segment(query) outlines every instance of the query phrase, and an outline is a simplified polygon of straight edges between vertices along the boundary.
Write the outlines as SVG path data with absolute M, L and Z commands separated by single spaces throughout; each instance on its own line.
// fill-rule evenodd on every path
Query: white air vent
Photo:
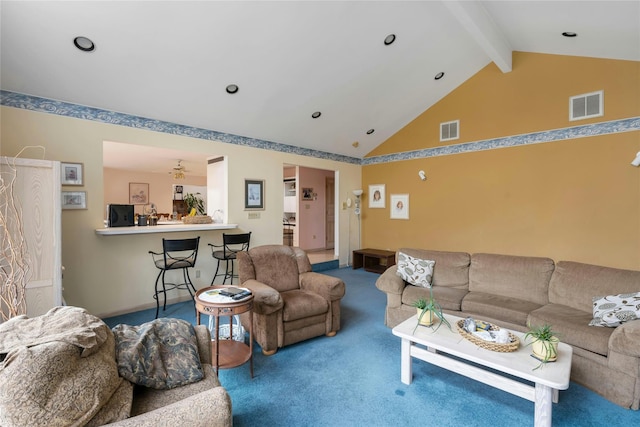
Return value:
M 603 90 L 571 97 L 569 103 L 570 115 L 570 121 L 578 120 L 595 117 L 603 116 Z
M 459 119 L 454 121 L 441 123 L 440 126 L 440 141 L 447 141 L 459 139 Z

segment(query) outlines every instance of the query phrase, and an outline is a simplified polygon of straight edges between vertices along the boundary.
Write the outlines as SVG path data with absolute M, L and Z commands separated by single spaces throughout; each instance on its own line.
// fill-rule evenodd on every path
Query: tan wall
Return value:
M 42 145 L 46 147 L 45 159 L 84 163 L 85 183 L 83 187 L 63 187 L 87 192 L 88 210 L 62 211 L 62 262 L 65 267 L 63 285 L 67 304 L 81 306 L 100 316 L 132 311 L 144 307 L 155 306 L 152 296 L 157 271 L 153 266 L 148 250 L 160 250 L 163 234 L 126 236 L 97 236 L 94 229 L 102 227 L 105 213 L 102 155 L 102 145 L 105 140 L 189 151 L 227 156 L 229 173 L 229 223 L 238 223 L 238 231 L 252 231 L 252 246 L 282 242 L 282 212 L 283 200 L 282 181 L 284 164 L 295 164 L 307 167 L 337 171 L 337 191 L 343 194 L 361 185 L 361 166 L 211 141 L 173 135 L 7 107 L 1 107 L 1 155 L 14 156 L 26 145 Z M 265 179 L 265 201 L 267 209 L 260 212 L 260 219 L 248 219 L 248 212 L 244 210 L 244 178 Z M 207 243 L 220 243 L 221 231 L 203 232 L 197 266 L 203 277 L 194 280 L 197 288 L 209 284 L 215 268 Z M 339 242 L 340 264 L 346 264 L 349 244 L 348 227 L 349 213 L 340 211 L 337 220 L 342 223 Z M 23 157 L 39 157 L 41 152 L 37 150 L 28 150 Z M 191 233 L 169 233 L 169 238 L 190 237 Z
M 485 151 L 363 166 L 363 186 L 386 183 L 387 209 L 369 209 L 364 202 L 363 217 L 363 246 L 391 249 L 407 246 L 446 250 L 544 256 L 559 260 L 570 260 L 640 270 L 640 169 L 629 165 L 640 148 L 640 131 L 629 132 Z M 377 155 L 438 146 L 439 123 L 459 119 L 462 138 L 455 143 L 475 141 L 640 116 L 640 63 L 533 54 L 514 53 L 514 71 L 501 74 L 493 64 L 488 66 L 371 153 Z M 568 121 L 568 97 L 602 89 L 605 102 L 604 117 L 573 122 Z M 410 193 L 410 220 L 389 220 L 389 194 Z M 426 172 L 428 179 L 425 183 L 417 177 L 420 169 Z

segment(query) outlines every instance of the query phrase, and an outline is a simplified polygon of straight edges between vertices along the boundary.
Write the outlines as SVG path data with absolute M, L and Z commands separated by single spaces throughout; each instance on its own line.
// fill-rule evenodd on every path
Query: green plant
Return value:
M 558 334 L 553 330 L 551 325 L 545 323 L 545 324 L 534 326 L 528 324 L 529 330 L 525 333 L 524 338 L 532 338 L 532 341 L 526 345 L 532 345 L 534 352 L 534 356 L 542 362 L 534 370 L 539 368 L 551 361 L 555 361 L 558 355 L 557 350 L 557 345 L 559 341 Z
M 447 325 L 451 330 L 451 325 L 444 316 L 442 308 L 438 302 L 434 299 L 432 286 L 429 286 L 430 293 L 429 298 L 420 297 L 411 304 L 414 307 L 421 310 L 420 314 L 418 318 L 418 322 L 415 327 L 413 332 L 415 333 L 415 331 L 420 324 L 420 322 L 425 314 L 430 310 L 440 321 L 435 330 L 437 330 L 443 323 Z
M 197 193 L 186 193 L 183 198 L 184 201 L 187 208 L 188 214 L 195 207 L 197 215 L 205 215 L 206 213 L 204 206 L 204 202 L 199 192 Z

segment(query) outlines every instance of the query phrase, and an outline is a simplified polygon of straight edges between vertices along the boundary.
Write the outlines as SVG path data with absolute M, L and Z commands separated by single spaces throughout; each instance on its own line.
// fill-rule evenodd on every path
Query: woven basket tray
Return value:
M 505 343 L 505 344 L 488 341 L 483 340 L 469 333 L 463 329 L 464 319 L 457 321 L 457 327 L 461 336 L 479 346 L 480 347 L 493 351 L 500 352 L 512 352 L 518 349 L 520 342 L 519 338 L 515 335 L 509 332 L 510 343 Z M 496 331 L 501 329 L 498 326 L 491 324 L 490 325 L 489 331 Z
M 208 224 L 212 223 L 212 219 L 210 216 L 202 215 L 198 215 L 194 216 L 186 216 L 182 218 L 183 223 L 186 224 Z

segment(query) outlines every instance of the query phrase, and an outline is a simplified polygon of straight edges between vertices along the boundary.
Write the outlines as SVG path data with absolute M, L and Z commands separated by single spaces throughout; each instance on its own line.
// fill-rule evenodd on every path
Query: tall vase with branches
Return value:
M 30 265 L 22 218 L 22 209 L 14 193 L 17 176 L 17 169 L 15 165 L 15 159 L 23 152 L 21 151 L 15 158 L 0 157 L 0 163 L 2 167 L 0 171 L 0 313 L 3 321 L 19 315 L 26 314 L 26 288 L 30 275 Z

